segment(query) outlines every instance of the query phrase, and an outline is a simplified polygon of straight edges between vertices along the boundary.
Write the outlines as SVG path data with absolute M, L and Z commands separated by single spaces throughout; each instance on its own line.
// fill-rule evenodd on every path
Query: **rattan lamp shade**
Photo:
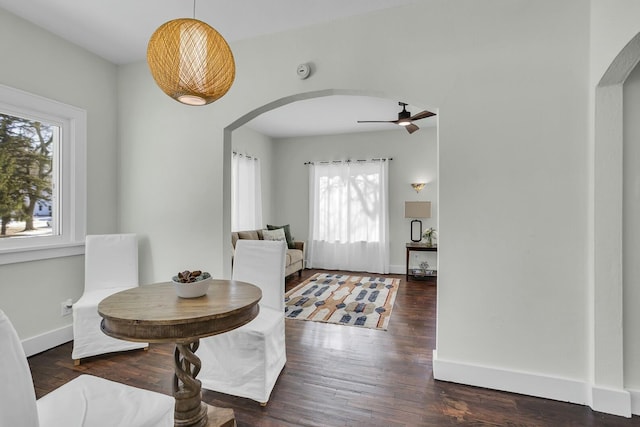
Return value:
M 226 41 L 215 29 L 203 22 L 195 19 L 182 18 L 167 22 L 159 27 L 150 38 L 147 51 L 147 61 L 152 75 L 158 86 L 168 95 L 178 101 L 190 105 L 203 105 L 211 103 L 225 95 L 233 83 L 235 76 L 235 65 L 233 55 Z

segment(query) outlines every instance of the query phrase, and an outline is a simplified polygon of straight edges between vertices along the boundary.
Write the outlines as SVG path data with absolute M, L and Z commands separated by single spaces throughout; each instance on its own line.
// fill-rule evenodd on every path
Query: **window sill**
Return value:
M 84 254 L 84 242 L 80 242 L 76 243 L 71 243 L 27 248 L 23 249 L 17 249 L 0 251 L 0 265 L 12 264 L 16 263 L 34 261 L 71 256 L 82 255 Z

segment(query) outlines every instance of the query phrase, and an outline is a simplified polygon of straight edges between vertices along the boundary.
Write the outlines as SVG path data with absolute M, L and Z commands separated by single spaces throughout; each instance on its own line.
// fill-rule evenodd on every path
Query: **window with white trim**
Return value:
M 0 264 L 4 264 L 82 254 L 84 250 L 86 215 L 86 112 L 75 107 L 5 86 L 0 85 Z

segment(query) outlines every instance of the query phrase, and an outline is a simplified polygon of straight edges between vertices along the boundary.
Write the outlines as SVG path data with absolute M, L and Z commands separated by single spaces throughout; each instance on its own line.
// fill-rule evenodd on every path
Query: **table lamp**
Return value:
M 405 201 L 405 218 L 414 218 L 411 222 L 411 242 L 420 242 L 422 238 L 422 221 L 416 218 L 431 218 L 431 202 L 411 202 Z

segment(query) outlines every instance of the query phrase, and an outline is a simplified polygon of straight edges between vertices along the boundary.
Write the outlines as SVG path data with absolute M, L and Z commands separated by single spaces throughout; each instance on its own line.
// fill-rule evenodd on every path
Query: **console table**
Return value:
M 437 279 L 437 270 L 428 270 L 433 272 L 433 274 L 414 274 L 409 268 L 410 251 L 418 251 L 437 252 L 437 245 L 430 245 L 425 243 L 415 242 L 411 243 L 406 243 L 406 281 L 408 281 L 410 276 L 413 277 L 419 277 L 423 278 L 432 277 Z

